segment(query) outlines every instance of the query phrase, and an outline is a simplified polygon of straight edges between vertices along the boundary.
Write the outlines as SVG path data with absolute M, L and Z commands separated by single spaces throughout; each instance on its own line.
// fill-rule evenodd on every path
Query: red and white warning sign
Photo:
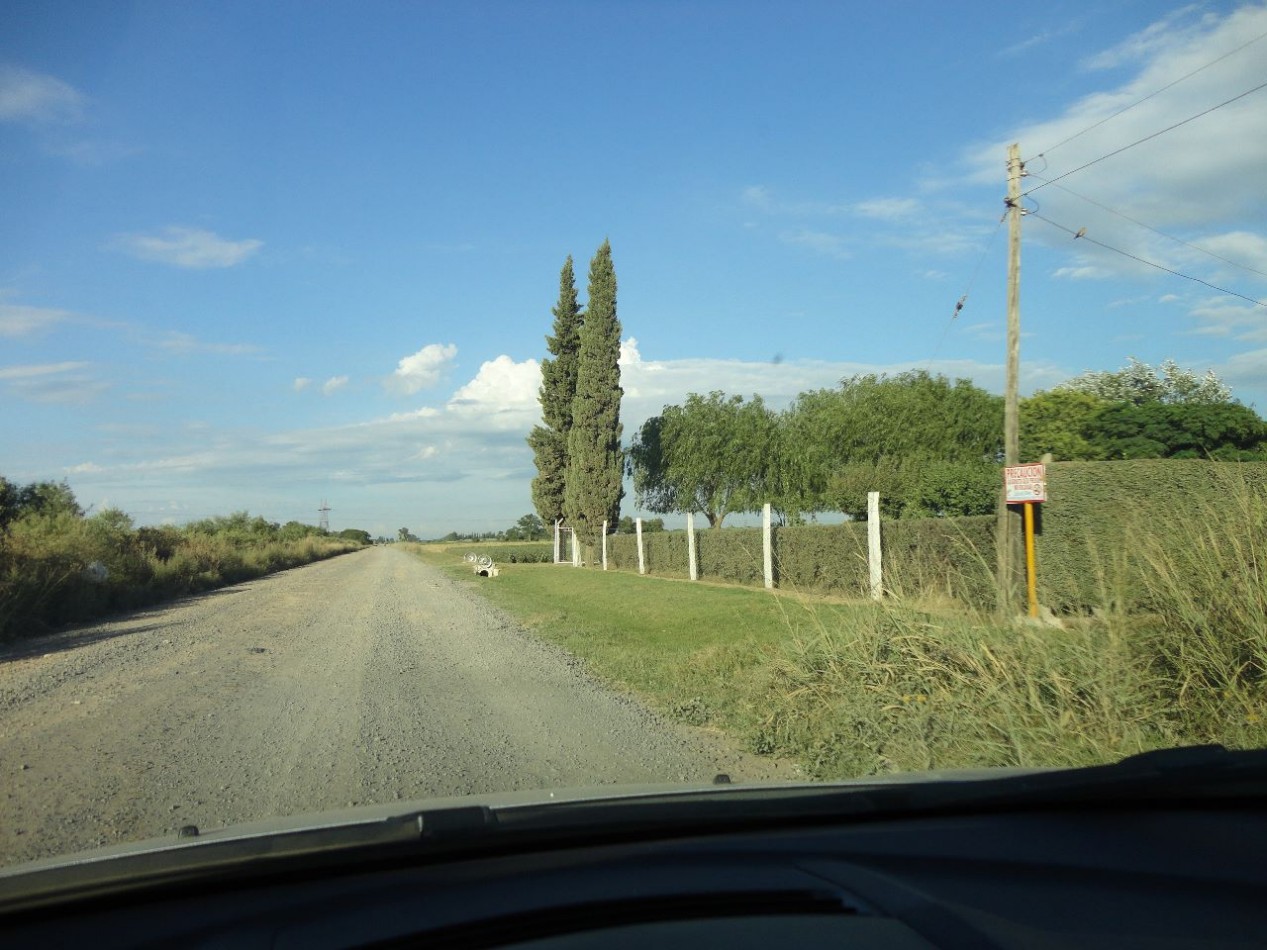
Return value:
M 1046 501 L 1046 489 L 1045 466 L 1040 463 L 1026 465 L 1012 466 L 1004 468 L 1006 499 L 1007 504 L 1041 503 Z

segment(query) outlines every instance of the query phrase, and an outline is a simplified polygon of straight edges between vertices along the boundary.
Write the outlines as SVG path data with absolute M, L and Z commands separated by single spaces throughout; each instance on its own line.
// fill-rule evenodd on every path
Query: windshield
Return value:
M 0 35 L 0 702 L 0 866 L 125 842 L 361 805 L 571 788 L 819 780 L 990 767 L 1069 767 L 1197 742 L 1259 748 L 1267 737 L 1267 423 L 1267 5 L 1066 3 L 1008 13 L 944 3 L 733 2 L 122 3 L 5 1 Z

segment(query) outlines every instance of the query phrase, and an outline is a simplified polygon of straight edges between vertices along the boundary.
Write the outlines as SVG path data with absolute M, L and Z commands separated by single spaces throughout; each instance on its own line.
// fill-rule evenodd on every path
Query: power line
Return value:
M 943 329 L 942 333 L 934 350 L 928 361 L 929 369 L 938 356 L 953 323 L 963 309 L 966 303 L 986 258 L 1006 218 L 1005 213 L 999 220 L 982 250 L 965 288 L 964 292 L 958 300 L 950 317 Z
M 1101 203 L 1060 184 L 1056 184 L 1055 187 L 1098 208 L 1123 219 L 1162 237 L 1204 254 L 1214 259 L 1260 276 L 1267 277 L 1267 273 L 1217 254 L 1197 245 L 1159 230 L 1126 214 Z M 1052 184 L 1039 176 L 1030 173 L 1028 177 L 1033 177 L 1047 184 Z M 1027 214 L 1036 213 L 1027 210 Z
M 1085 227 L 1076 231 L 1049 219 L 1038 213 L 1030 212 L 1025 216 L 1033 217 L 1078 239 L 1083 240 L 1138 262 L 1165 272 L 1203 285 L 1218 292 L 1239 298 L 1257 306 L 1267 308 L 1267 303 L 1248 296 L 1211 283 L 1202 279 L 1177 271 L 1100 241 L 1088 236 Z
M 1034 192 L 1125 151 L 1184 125 L 1267 87 L 1267 82 L 1258 85 L 1218 104 L 1151 134 L 1112 151 L 1028 190 L 1024 195 L 1028 195 Z
M 1266 31 L 1238 47 L 1178 78 L 1130 104 L 1038 153 L 1035 157 L 1044 156 L 1073 140 L 1093 130 L 1191 77 L 1241 51 L 1267 36 Z

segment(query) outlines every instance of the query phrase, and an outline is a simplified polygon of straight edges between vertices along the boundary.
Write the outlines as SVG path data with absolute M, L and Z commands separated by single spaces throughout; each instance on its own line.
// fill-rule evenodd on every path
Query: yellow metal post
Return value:
M 1027 503 L 1022 506 L 1024 510 L 1024 538 L 1027 568 L 1028 598 L 1028 613 L 1031 618 L 1037 618 L 1039 614 L 1037 594 L 1033 503 Z

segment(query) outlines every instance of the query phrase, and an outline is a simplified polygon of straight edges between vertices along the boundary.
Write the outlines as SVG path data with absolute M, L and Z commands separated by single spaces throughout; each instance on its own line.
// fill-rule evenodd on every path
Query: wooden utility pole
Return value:
M 1004 433 L 1004 463 L 1008 466 L 1019 464 L 1019 418 L 1020 302 L 1019 293 L 1021 238 L 1021 181 L 1023 169 L 1018 142 L 1007 147 L 1007 212 L 1009 220 L 1009 243 L 1007 297 L 1007 344 Z M 1013 595 L 1016 567 L 1019 563 L 1019 534 L 1014 525 L 1001 487 L 998 509 L 998 606 L 1001 613 L 1011 614 L 1015 599 Z
M 1008 190 L 1007 201 L 1009 220 L 1009 245 L 1007 299 L 1007 350 L 1005 408 L 1005 465 L 1019 465 L 1019 435 L 1018 410 L 1020 331 L 1020 303 L 1019 294 L 1021 239 L 1021 179 L 1023 171 L 1018 144 L 1014 143 L 1008 148 Z

